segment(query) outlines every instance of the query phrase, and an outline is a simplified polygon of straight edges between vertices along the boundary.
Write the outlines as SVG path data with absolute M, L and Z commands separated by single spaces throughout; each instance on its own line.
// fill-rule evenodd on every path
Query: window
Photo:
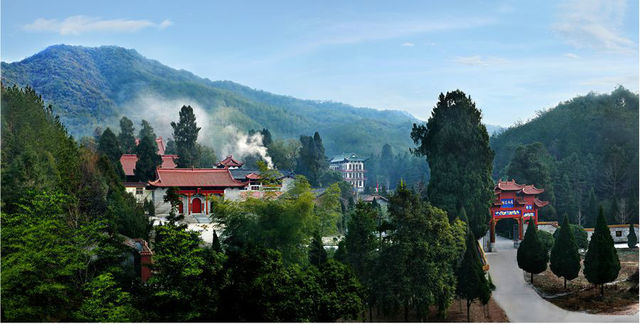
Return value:
M 616 231 L 616 237 L 621 237 L 622 235 L 622 231 Z
M 251 190 L 255 190 L 256 191 L 260 190 L 260 187 L 257 185 L 252 185 L 251 188 Z
M 142 195 L 143 193 L 143 188 L 137 187 L 136 190 L 136 195 Z

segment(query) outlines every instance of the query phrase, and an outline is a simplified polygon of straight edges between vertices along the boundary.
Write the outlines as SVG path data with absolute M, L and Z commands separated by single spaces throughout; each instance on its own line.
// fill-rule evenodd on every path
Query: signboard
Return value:
M 533 207 L 532 205 L 526 205 L 525 208 L 526 209 L 530 210 L 534 208 Z
M 501 202 L 502 208 L 513 208 L 514 204 L 514 199 L 501 199 Z
M 523 216 L 526 217 L 534 217 L 535 215 L 535 213 L 531 212 L 527 212 L 526 214 L 525 212 Z
M 512 210 L 508 211 L 495 211 L 494 215 L 497 216 L 509 216 L 520 215 L 520 211 L 518 210 Z

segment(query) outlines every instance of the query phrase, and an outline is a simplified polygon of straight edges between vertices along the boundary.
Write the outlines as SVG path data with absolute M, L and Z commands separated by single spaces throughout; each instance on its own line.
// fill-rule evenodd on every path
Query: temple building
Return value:
M 343 180 L 351 184 L 356 192 L 364 192 L 366 177 L 366 170 L 364 165 L 365 159 L 359 157 L 354 153 L 350 153 L 348 154 L 344 154 L 338 155 L 331 159 L 329 167 L 331 170 L 335 170 L 341 172 Z
M 237 169 L 242 167 L 244 163 L 235 160 L 232 155 L 228 155 L 226 158 L 218 163 L 216 167 L 220 168 Z
M 539 189 L 532 185 L 524 185 L 518 184 L 513 180 L 509 181 L 498 181 L 494 188 L 496 198 L 490 208 L 491 215 L 490 232 L 490 242 L 495 244 L 495 225 L 499 220 L 507 218 L 515 219 L 518 225 L 518 236 L 521 241 L 523 238 L 523 225 L 533 218 L 536 225 L 538 222 L 538 210 L 543 207 L 549 204 L 549 202 L 538 199 L 537 196 L 545 191 L 543 189 Z
M 136 181 L 135 176 L 135 167 L 138 159 L 136 154 L 123 154 L 120 159 L 121 164 L 125 174 L 126 180 L 123 184 L 126 191 L 132 194 L 138 202 L 142 202 L 146 199 L 151 200 L 151 192 L 146 188 L 148 183 Z M 167 169 L 176 168 L 175 160 L 178 158 L 178 155 L 170 154 L 165 154 L 165 146 L 162 137 L 158 137 L 156 141 L 158 152 L 162 159 L 162 163 L 160 168 Z M 136 139 L 136 145 L 140 141 Z

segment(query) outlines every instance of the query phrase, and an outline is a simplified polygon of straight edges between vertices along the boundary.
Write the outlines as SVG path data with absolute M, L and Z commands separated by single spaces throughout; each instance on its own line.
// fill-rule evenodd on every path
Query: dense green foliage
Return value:
M 55 103 L 55 111 L 76 138 L 91 134 L 96 126 L 116 126 L 121 115 L 131 116 L 136 122 L 145 117 L 140 115 L 141 108 L 136 100 L 141 96 L 149 95 L 164 101 L 189 99 L 200 104 L 210 119 L 213 133 L 220 131 L 229 124 L 243 130 L 268 128 L 274 137 L 289 139 L 318 130 L 324 137 L 328 155 L 351 151 L 355 151 L 364 155 L 374 154 L 376 148 L 370 145 L 373 139 L 384 138 L 395 150 L 406 151 L 410 144 L 409 135 L 411 124 L 417 120 L 408 114 L 398 111 L 380 111 L 373 109 L 355 107 L 335 102 L 303 100 L 252 89 L 229 81 L 210 81 L 183 70 L 176 70 L 144 57 L 132 49 L 110 46 L 91 48 L 77 46 L 55 45 L 19 62 L 2 64 L 2 82 L 6 85 L 32 86 L 48 101 Z
M 327 157 L 325 155 L 325 150 L 320 136 L 318 132 L 315 132 L 314 137 L 301 135 L 300 140 L 301 146 L 298 155 L 296 170 L 297 173 L 303 175 L 308 178 L 311 185 L 316 186 L 320 183 L 320 179 L 322 175 L 328 167 Z
M 427 191 L 430 202 L 448 213 L 450 219 L 454 219 L 462 206 L 466 210 L 472 232 L 476 238 L 480 238 L 487 232 L 490 216 L 488 211 L 493 197 L 491 173 L 493 153 L 489 147 L 489 137 L 485 126 L 481 121 L 481 112 L 476 107 L 474 102 L 463 91 L 458 90 L 439 95 L 438 102 L 426 124 L 413 126 L 411 137 L 417 146 L 414 150 L 415 153 L 426 156 L 431 172 Z
M 512 177 L 508 170 L 517 171 L 518 167 L 510 167 L 518 150 L 522 150 L 521 146 L 539 142 L 550 155 L 545 158 L 533 157 L 525 163 L 525 169 L 536 165 L 549 170 L 552 181 L 547 182 L 544 172 L 539 176 L 525 178 L 528 184 L 542 184 L 546 191 L 552 188 L 553 194 L 545 197 L 554 204 L 541 210 L 554 208 L 559 216 L 568 213 L 570 222 L 587 227 L 593 227 L 596 222 L 599 205 L 604 205 L 609 211 L 615 200 L 618 206 L 625 206 L 623 215 L 617 217 L 612 213 L 606 213 L 612 217 L 609 221 L 623 224 L 627 222 L 621 220 L 638 214 L 638 100 L 638 95 L 620 87 L 609 94 L 591 94 L 574 98 L 546 111 L 542 111 L 529 122 L 516 125 L 498 134 L 491 137 L 491 146 L 495 153 L 493 173 L 495 178 Z M 625 200 L 624 204 L 619 200 Z
M 548 253 L 552 248 L 554 244 L 555 240 L 554 236 L 550 233 L 545 231 L 537 231 L 537 234 L 538 238 L 544 249 Z
M 530 218 L 524 238 L 520 244 L 517 251 L 517 258 L 518 266 L 525 271 L 531 273 L 531 280 L 533 283 L 533 275 L 540 273 L 546 270 L 549 257 L 548 251 L 538 237 L 539 231 L 538 232 L 533 218 Z
M 135 150 L 138 159 L 135 166 L 134 173 L 137 180 L 141 182 L 144 182 L 156 180 L 156 168 L 162 164 L 162 159 L 160 155 L 158 155 L 158 150 L 157 145 L 153 137 L 146 136 L 141 138 Z
M 425 187 L 429 180 L 430 171 L 427 161 L 423 158 L 410 153 L 409 150 L 401 151 L 394 155 L 392 147 L 388 144 L 384 144 L 381 149 L 380 154 L 374 154 L 367 158 L 365 162 L 365 167 L 367 171 L 366 192 L 370 193 L 374 193 L 377 185 L 380 193 L 394 188 L 401 180 L 408 186 L 420 191 Z
M 587 280 L 592 283 L 597 285 L 601 285 L 601 293 L 604 293 L 603 285 L 616 279 L 620 270 L 620 264 L 616 250 L 602 208 L 600 208 L 599 214 L 594 232 L 591 237 L 586 255 L 584 261 L 584 268 L 583 272 Z
M 179 123 L 171 122 L 171 126 L 173 129 L 173 137 L 176 147 L 176 152 L 178 156 L 176 163 L 178 167 L 183 168 L 194 167 L 198 163 L 200 152 L 196 144 L 199 132 L 201 128 L 197 127 L 195 114 L 194 115 L 192 106 L 182 106 L 179 115 Z
M 572 232 L 573 238 L 574 236 L 574 241 L 578 248 L 586 250 L 588 247 L 588 235 L 584 228 L 581 226 L 574 224 L 569 224 L 569 226 Z M 556 230 L 553 235 L 555 241 L 556 240 L 557 240 L 560 232 L 559 230 Z
M 569 221 L 568 216 L 565 214 L 563 222 L 556 240 L 551 251 L 550 258 L 550 268 L 555 275 L 559 277 L 563 277 L 565 289 L 566 289 L 566 281 L 577 278 L 581 265 L 581 260 Z
M 2 226 L 2 321 L 121 321 L 138 319 L 127 303 L 127 290 L 133 289 L 127 279 L 128 270 L 121 265 L 124 249 L 119 233 L 147 239 L 149 229 L 146 217 L 133 197 L 125 192 L 110 160 L 76 144 L 49 107 L 45 108 L 42 100 L 32 89 L 2 88 L 2 212 L 1 216 Z
M 122 154 L 131 154 L 135 153 L 136 142 L 134 135 L 134 129 L 133 122 L 124 115 L 120 120 L 119 125 L 120 123 L 120 132 L 118 136 L 118 141 L 120 145 Z
M 468 228 L 465 242 L 466 244 L 466 249 L 462 260 L 456 271 L 457 286 L 456 287 L 456 295 L 466 300 L 467 308 L 467 321 L 470 321 L 470 306 L 474 299 L 480 299 L 486 305 L 491 295 L 491 288 L 482 268 L 482 263 L 478 254 L 477 246 L 477 242 L 474 238 L 470 230 Z

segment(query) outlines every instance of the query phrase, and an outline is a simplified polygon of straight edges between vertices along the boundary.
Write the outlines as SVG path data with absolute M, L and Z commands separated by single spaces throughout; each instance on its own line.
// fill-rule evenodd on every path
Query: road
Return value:
M 522 270 L 517 267 L 516 251 L 511 240 L 502 238 L 496 236 L 496 244 L 497 252 L 487 253 L 487 258 L 490 265 L 490 271 L 491 277 L 496 287 L 493 296 L 497 303 L 503 308 L 511 322 L 633 322 L 638 323 L 639 319 L 638 313 L 631 315 L 599 315 L 568 311 L 560 308 L 540 297 L 524 279 Z

